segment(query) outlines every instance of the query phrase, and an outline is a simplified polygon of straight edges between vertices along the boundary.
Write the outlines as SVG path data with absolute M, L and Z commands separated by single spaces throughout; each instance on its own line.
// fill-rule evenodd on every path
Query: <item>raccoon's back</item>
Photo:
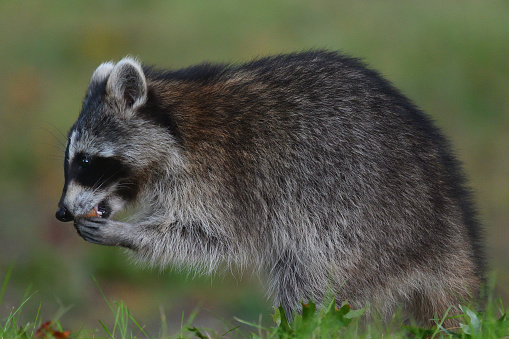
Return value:
M 327 174 L 336 178 L 332 182 L 337 184 L 340 180 L 372 186 L 398 176 L 398 173 L 415 174 L 413 179 L 419 181 L 425 172 L 447 172 L 446 157 L 450 157 L 447 143 L 429 119 L 377 73 L 369 70 L 357 60 L 328 52 L 308 52 L 266 58 L 237 66 L 215 65 L 202 65 L 166 75 L 169 79 L 164 99 L 171 103 L 169 110 L 174 118 L 184 148 L 193 160 L 208 159 L 208 165 L 220 165 L 226 175 L 232 171 L 243 171 L 231 175 L 239 179 L 254 172 L 266 173 L 269 180 L 277 172 L 281 174 L 287 169 L 291 169 L 290 177 L 295 176 L 317 180 Z M 348 181 L 348 175 L 354 176 Z
M 202 65 L 171 73 L 158 74 L 158 85 L 181 137 L 182 148 L 186 152 L 194 174 L 209 190 L 208 197 L 218 196 L 217 206 L 238 230 L 260 235 L 260 229 L 281 226 L 291 236 L 299 233 L 289 227 L 315 229 L 317 234 L 327 229 L 351 238 L 354 230 L 363 230 L 367 242 L 397 244 L 434 233 L 423 243 L 424 247 L 436 240 L 447 244 L 451 225 L 461 225 L 452 232 L 459 232 L 474 242 L 478 237 L 474 216 L 462 174 L 446 140 L 428 117 L 383 78 L 357 60 L 334 53 L 317 51 L 264 58 L 242 65 Z M 379 229 L 376 239 L 367 235 Z

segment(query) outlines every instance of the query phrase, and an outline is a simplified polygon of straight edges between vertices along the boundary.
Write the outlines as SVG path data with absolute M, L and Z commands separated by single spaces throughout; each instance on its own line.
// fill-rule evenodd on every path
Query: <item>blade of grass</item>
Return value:
M 446 311 L 439 324 L 438 323 L 434 332 L 431 336 L 431 339 L 433 339 L 439 332 L 442 328 L 442 326 L 448 314 L 452 307 L 451 305 Z
M 257 328 L 259 328 L 266 331 L 271 331 L 272 329 L 273 328 L 268 328 L 264 327 L 259 324 L 254 323 L 246 321 L 243 320 L 236 317 L 234 317 L 235 320 L 243 324 Z
M 99 320 L 98 320 L 101 325 L 109 337 L 113 339 L 114 338 L 105 325 Z
M 70 306 L 65 307 L 61 304 L 56 314 L 52 319 L 53 322 L 56 323 L 60 320 L 59 319 L 73 307 L 72 305 Z
M 159 307 L 161 322 L 161 329 L 160 333 L 161 337 L 166 337 L 168 332 L 167 321 L 166 316 L 164 310 L 164 308 L 161 304 Z
M 181 328 L 180 333 L 180 338 L 183 338 L 183 333 L 184 325 L 183 327 L 184 319 L 184 311 L 182 311 L 181 325 L 180 330 Z
M 33 293 L 28 297 L 26 298 L 25 299 L 12 315 L 13 318 L 21 309 L 25 303 L 37 293 L 37 291 Z
M 240 325 L 238 326 L 233 328 L 222 334 L 221 337 L 223 337 L 227 334 L 241 327 Z
M 194 309 L 188 319 L 184 325 L 184 327 L 190 327 L 199 312 L 199 309 L 197 308 L 195 309 Z
M 114 337 L 117 327 L 121 334 L 121 337 L 124 338 L 126 334 L 127 330 L 127 327 L 125 322 L 124 311 L 122 301 L 120 304 L 116 302 L 113 303 L 117 306 L 117 309 L 115 313 L 115 319 L 113 331 L 113 335 Z
M 112 305 L 108 300 L 95 277 L 92 274 L 92 278 L 99 290 L 103 298 L 106 302 L 111 312 L 115 315 L 115 319 L 114 324 L 113 333 L 110 333 L 107 329 L 105 325 L 100 321 L 99 321 L 108 334 L 111 338 L 114 338 L 115 332 L 117 328 L 119 320 L 119 311 L 120 309 L 115 310 Z
M 142 327 L 138 324 L 138 323 L 130 313 L 131 312 L 128 312 L 128 316 L 131 320 L 145 336 L 146 338 L 150 338 L 149 337 Z
M 115 314 L 115 312 L 113 308 L 104 294 L 99 284 L 94 276 L 92 274 L 92 278 L 96 284 L 100 292 L 107 304 L 113 314 Z
M 201 339 L 208 339 L 207 336 L 203 335 L 200 331 L 200 330 L 194 327 L 190 328 L 188 328 L 189 331 L 193 333 L 198 337 Z
M 36 315 L 35 322 L 34 320 L 33 327 L 31 333 L 31 337 L 33 337 L 35 332 L 37 329 L 38 322 L 39 318 L 40 311 L 42 307 L 42 302 L 40 302 L 39 305 Z
M 1 332 L 5 334 L 10 325 L 16 322 L 15 317 L 22 308 L 25 303 L 34 295 L 38 292 L 34 292 L 33 294 L 26 298 L 24 298 L 24 300 L 21 304 L 13 313 L 12 309 Z
M 12 272 L 13 266 L 12 262 L 11 264 L 8 268 L 5 276 L 4 279 L 2 286 L 0 290 L 0 303 L 1 305 L 6 288 Z

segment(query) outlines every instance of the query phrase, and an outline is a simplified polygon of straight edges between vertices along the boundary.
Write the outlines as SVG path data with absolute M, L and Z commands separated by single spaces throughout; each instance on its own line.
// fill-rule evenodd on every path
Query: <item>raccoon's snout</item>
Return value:
M 74 218 L 74 216 L 70 213 L 66 207 L 62 206 L 60 207 L 59 207 L 55 215 L 58 220 L 64 222 L 68 222 L 73 220 Z

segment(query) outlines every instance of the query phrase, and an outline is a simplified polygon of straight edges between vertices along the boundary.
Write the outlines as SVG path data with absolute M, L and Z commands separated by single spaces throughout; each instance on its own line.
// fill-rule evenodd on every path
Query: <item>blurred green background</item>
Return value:
M 187 316 L 195 307 L 202 307 L 196 326 L 217 326 L 220 317 L 234 323 L 233 315 L 249 321 L 257 321 L 260 313 L 267 319 L 271 309 L 264 296 L 263 279 L 259 279 L 248 270 L 244 274 L 225 272 L 213 277 L 194 277 L 187 272 L 160 271 L 134 266 L 121 249 L 96 246 L 85 242 L 77 236 L 72 225 L 56 222 L 54 214 L 63 183 L 63 137 L 76 118 L 91 74 L 101 62 L 119 59 L 128 54 L 139 57 L 143 62 L 169 68 L 177 68 L 203 61 L 241 61 L 264 55 L 313 48 L 340 50 L 362 58 L 382 73 L 437 121 L 452 141 L 474 190 L 486 236 L 490 267 L 497 277 L 497 295 L 509 301 L 509 1 L 478 2 L 410 1 L 213 1 L 0 1 L 0 283 L 12 263 L 13 271 L 0 311 L 2 318 L 18 305 L 28 287 L 37 292 L 23 310 L 27 320 L 33 320 L 38 307 L 42 301 L 41 318 L 50 320 L 61 306 L 73 306 L 60 319 L 68 329 L 99 328 L 98 320 L 109 323 L 109 310 L 92 278 L 96 277 L 109 300 L 124 300 L 139 322 L 156 330 L 162 312 L 176 332 L 183 310 Z

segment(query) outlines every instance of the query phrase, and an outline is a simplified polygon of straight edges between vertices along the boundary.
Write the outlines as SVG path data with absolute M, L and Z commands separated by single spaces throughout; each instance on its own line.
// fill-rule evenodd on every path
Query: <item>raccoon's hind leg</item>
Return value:
M 469 305 L 469 303 L 475 302 L 476 298 L 471 295 L 467 289 L 474 286 L 471 281 L 466 281 L 460 277 L 456 277 L 451 280 L 431 285 L 421 285 L 420 289 L 414 291 L 410 294 L 408 302 L 404 310 L 407 315 L 420 326 L 431 327 L 437 325 L 445 315 L 447 317 L 442 326 L 446 328 L 453 328 L 459 326 L 458 319 L 446 319 L 461 314 L 460 305 L 476 306 L 478 305 Z
M 322 269 L 316 262 L 311 263 L 307 263 L 305 259 L 298 257 L 291 251 L 287 250 L 279 256 L 279 258 L 270 269 L 270 287 L 269 291 L 274 295 L 274 307 L 282 306 L 289 321 L 293 320 L 293 313 L 300 310 L 301 303 L 307 303 L 311 300 L 319 306 L 323 300 L 325 287 L 327 282 L 326 273 L 326 268 Z
M 411 323 L 422 327 L 429 328 L 435 326 L 440 323 L 442 319 L 447 313 L 447 317 L 449 317 L 457 314 L 456 304 L 458 300 L 438 291 L 429 293 L 421 291 L 414 291 L 410 297 L 410 299 L 407 305 L 405 305 L 404 312 L 408 317 L 407 321 Z M 457 326 L 457 322 L 452 319 L 446 319 L 442 325 L 446 328 L 449 328 Z

